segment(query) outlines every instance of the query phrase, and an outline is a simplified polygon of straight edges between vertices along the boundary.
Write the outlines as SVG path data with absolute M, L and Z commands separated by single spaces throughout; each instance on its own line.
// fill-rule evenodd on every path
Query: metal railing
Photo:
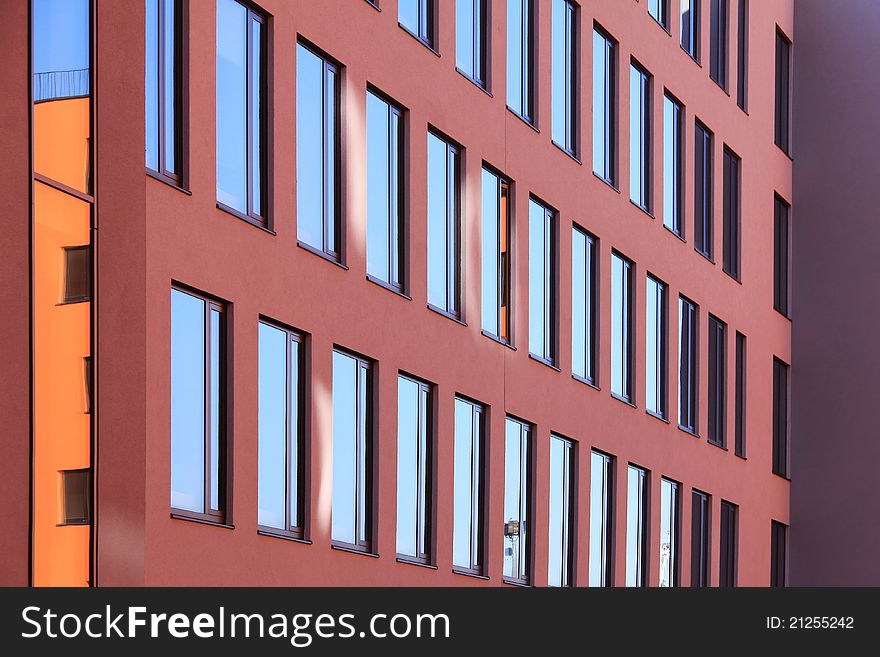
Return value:
M 81 69 L 37 73 L 33 75 L 33 101 L 35 102 L 89 96 L 90 77 L 89 68 Z

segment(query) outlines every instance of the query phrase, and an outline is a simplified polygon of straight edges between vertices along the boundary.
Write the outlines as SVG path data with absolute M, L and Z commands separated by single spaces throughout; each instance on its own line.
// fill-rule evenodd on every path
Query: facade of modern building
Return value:
M 0 161 L 6 258 L 0 261 L 0 355 L 4 364 L 0 490 L 8 502 L 0 511 L 0 583 L 12 585 L 333 585 L 778 586 L 813 581 L 813 559 L 830 551 L 797 547 L 797 536 L 815 538 L 809 503 L 794 503 L 790 465 L 799 446 L 789 402 L 799 385 L 792 366 L 793 305 L 801 314 L 816 301 L 789 297 L 795 163 L 792 136 L 795 17 L 793 0 L 327 0 L 144 0 L 14 0 L 0 6 L 5 157 Z M 812 358 L 806 341 L 795 366 Z

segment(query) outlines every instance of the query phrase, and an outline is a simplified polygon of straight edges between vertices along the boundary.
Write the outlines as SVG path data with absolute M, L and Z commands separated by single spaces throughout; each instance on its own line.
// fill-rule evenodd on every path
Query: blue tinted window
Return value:
M 660 568 L 659 587 L 665 587 L 678 586 L 679 558 L 678 550 L 679 518 L 679 484 L 666 479 L 661 479 L 660 548 L 659 560 Z
M 669 0 L 648 0 L 648 10 L 650 15 L 662 26 L 667 29 L 669 20 L 668 13 L 668 4 Z
M 679 424 L 688 431 L 697 432 L 697 391 L 696 387 L 697 367 L 697 337 L 698 333 L 697 314 L 697 308 L 694 304 L 683 297 L 679 297 L 679 358 L 678 362 L 679 376 Z
M 612 393 L 626 400 L 631 400 L 632 394 L 631 368 L 632 364 L 632 263 L 618 254 L 612 254 L 611 319 L 611 387 Z
M 530 575 L 529 567 L 531 547 L 531 520 L 529 513 L 531 491 L 529 482 L 531 465 L 530 434 L 530 426 L 512 418 L 507 418 L 505 428 L 504 536 L 503 576 L 523 582 L 528 582 Z
M 180 82 L 180 3 L 176 0 L 146 0 L 146 108 L 146 166 L 179 182 L 179 143 L 180 115 L 178 93 Z
M 485 69 L 486 65 L 486 29 L 487 23 L 486 0 L 456 0 L 456 62 L 457 68 L 482 86 L 486 85 Z
M 681 235 L 683 210 L 682 204 L 683 194 L 683 138 L 682 134 L 683 112 L 682 105 L 668 95 L 664 95 L 663 161 L 663 219 L 664 225 L 677 235 Z
M 217 200 L 225 206 L 264 223 L 265 155 L 265 114 L 262 101 L 265 94 L 263 18 L 235 0 L 217 0 L 216 123 L 217 159 Z
M 482 500 L 484 463 L 483 407 L 460 398 L 455 399 L 454 478 L 453 566 L 471 572 L 479 572 L 482 566 L 483 526 Z
M 652 277 L 648 275 L 646 289 L 646 409 L 662 417 L 666 415 L 666 285 Z
M 532 14 L 531 0 L 508 0 L 507 17 L 507 106 L 526 120 L 531 122 L 533 105 L 532 94 L 533 57 Z
M 631 587 L 647 586 L 647 556 L 646 552 L 647 538 L 649 527 L 647 513 L 648 478 L 646 470 L 630 465 L 628 469 L 627 496 L 626 560 L 626 586 Z
M 681 47 L 693 58 L 699 62 L 700 22 L 700 0 L 680 0 L 681 38 Z
M 593 171 L 601 178 L 612 184 L 615 183 L 615 138 L 614 129 L 615 61 L 616 48 L 613 41 L 598 30 L 594 30 L 593 35 Z
M 594 272 L 595 243 L 593 238 L 575 226 L 572 230 L 572 373 L 585 381 L 593 382 L 594 378 L 595 345 L 594 336 L 595 287 Z
M 482 328 L 496 337 L 510 342 L 510 226 L 509 207 L 510 183 L 493 172 L 484 168 L 482 172 L 482 234 L 481 238 L 482 260 Z
M 555 302 L 555 241 L 554 212 L 533 199 L 530 199 L 529 209 L 529 352 L 551 363 L 555 360 L 555 328 L 554 324 Z
M 634 203 L 646 210 L 651 211 L 651 186 L 650 182 L 651 168 L 650 158 L 651 154 L 650 125 L 651 106 L 650 91 L 650 76 L 637 66 L 631 65 L 630 111 L 630 196 Z
M 578 70 L 577 63 L 577 9 L 573 2 L 566 0 L 553 0 L 552 11 L 552 140 L 571 154 L 576 155 L 577 99 Z
M 460 204 L 459 177 L 459 149 L 429 131 L 428 139 L 428 301 L 432 306 L 458 317 L 460 286 L 459 258 Z
M 549 529 L 548 586 L 573 586 L 574 533 L 573 528 L 573 494 L 576 484 L 576 473 L 574 467 L 574 446 L 571 441 L 551 434 L 550 447 L 550 471 L 549 514 L 548 523 Z
M 613 460 L 610 456 L 594 451 L 591 455 L 591 466 L 589 526 L 589 586 L 594 587 L 612 586 L 611 556 L 613 520 L 613 497 L 612 486 Z
M 431 410 L 430 389 L 428 385 L 400 375 L 398 381 L 397 527 L 397 554 L 426 562 L 430 558 L 429 549 L 429 481 L 431 441 L 430 437 L 431 427 L 429 417 Z
M 398 19 L 399 23 L 428 45 L 433 47 L 433 6 L 434 0 L 398 0 Z

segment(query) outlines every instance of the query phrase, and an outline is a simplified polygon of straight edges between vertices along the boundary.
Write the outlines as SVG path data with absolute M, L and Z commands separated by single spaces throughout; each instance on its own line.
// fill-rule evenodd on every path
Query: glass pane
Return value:
M 333 479 L 332 502 L 332 539 L 350 544 L 356 544 L 356 507 L 358 470 L 357 469 L 357 444 L 358 434 L 357 415 L 358 409 L 357 386 L 357 362 L 354 358 L 334 351 L 333 358 L 333 380 L 332 387 L 333 409 Z
M 523 116 L 526 95 L 523 85 L 523 72 L 524 49 L 523 36 L 526 17 L 527 0 L 508 0 L 507 23 L 507 106 Z
M 336 254 L 339 252 L 339 244 L 340 238 L 337 234 L 337 212 L 336 199 L 338 191 L 337 170 L 337 138 L 338 132 L 337 123 L 338 119 L 337 115 L 338 91 L 336 71 L 325 63 L 324 106 L 324 115 L 323 134 L 326 146 L 324 151 L 325 163 L 324 175 L 325 209 L 323 220 L 326 224 L 327 242 L 324 246 L 325 251 Z
M 297 205 L 297 239 L 318 249 L 324 249 L 324 155 L 324 104 L 323 81 L 324 61 L 299 43 L 297 49 L 297 92 L 296 113 L 297 185 L 296 189 Z
M 618 255 L 612 254 L 611 336 L 611 348 L 612 368 L 611 372 L 612 392 L 627 399 L 630 393 L 629 382 L 630 325 L 629 321 L 630 264 Z
M 643 505 L 644 499 L 645 474 L 643 470 L 630 466 L 628 472 L 627 506 L 626 563 L 626 585 L 630 587 L 642 586 L 644 583 L 642 579 L 643 568 L 644 522 L 645 510 Z
M 675 233 L 680 233 L 680 219 L 681 209 L 680 205 L 681 191 L 681 153 L 680 114 L 681 110 L 680 105 L 667 96 L 664 100 L 664 156 L 663 168 L 664 176 L 664 208 L 663 217 L 664 225 Z
M 448 252 L 451 246 L 448 242 L 449 184 L 447 166 L 447 144 L 429 132 L 428 139 L 428 302 L 437 307 L 446 310 L 449 297 L 447 263 Z
M 646 173 L 644 156 L 645 152 L 645 122 L 647 118 L 645 111 L 645 90 L 646 82 L 643 73 L 635 67 L 631 67 L 630 112 L 630 188 L 631 198 L 638 206 L 647 207 L 647 199 L 644 194 L 645 190 L 645 177 Z
M 566 147 L 566 109 L 565 105 L 566 95 L 566 22 L 567 0 L 553 0 L 552 9 L 552 29 L 551 40 L 552 60 L 551 64 L 552 122 L 552 139 L 561 146 Z
M 171 298 L 172 325 L 171 348 L 171 507 L 201 513 L 205 512 L 205 433 L 206 381 L 205 342 L 206 336 L 205 315 L 205 301 L 174 289 Z
M 569 491 L 570 487 L 566 453 L 569 448 L 567 442 L 560 438 L 551 435 L 550 448 L 550 463 L 549 520 L 548 586 L 562 586 L 570 584 L 567 580 Z
M 592 380 L 592 351 L 591 347 L 592 309 L 592 240 L 583 232 L 575 228 L 572 232 L 572 352 L 573 374 L 587 380 Z
M 522 453 L 523 427 L 519 422 L 507 418 L 506 425 L 505 450 L 504 508 L 504 547 L 503 570 L 504 576 L 518 578 L 522 577 L 525 565 L 520 559 L 524 555 L 523 544 L 525 540 L 522 512 L 524 491 L 521 487 L 522 471 L 526 466 L 521 460 Z
M 610 145 L 610 118 L 609 114 L 611 81 L 609 77 L 611 63 L 609 59 L 610 53 L 605 37 L 594 30 L 593 37 L 593 170 L 601 177 L 607 180 L 611 180 L 611 172 L 609 163 Z
M 287 333 L 260 322 L 259 329 L 259 373 L 258 442 L 259 467 L 258 476 L 258 524 L 279 529 L 288 529 L 285 511 L 287 476 Z
M 248 108 L 247 89 L 247 10 L 235 0 L 217 0 L 216 88 L 217 199 L 222 203 L 243 213 L 247 214 L 247 176 L 248 146 L 247 121 Z
M 263 201 L 262 197 L 263 179 L 262 165 L 263 161 L 262 72 L 262 24 L 256 20 L 250 20 L 251 40 L 250 44 L 252 61 L 251 70 L 252 87 L 250 100 L 251 122 L 251 148 L 252 168 L 251 181 L 253 197 L 252 202 L 252 213 L 258 216 L 263 214 Z
M 153 170 L 158 170 L 159 164 L 159 126 L 158 122 L 159 108 L 159 4 L 160 0 L 146 0 L 145 69 L 145 88 L 146 100 L 145 107 L 146 129 L 146 166 Z
M 367 419 L 368 411 L 367 407 L 368 401 L 367 391 L 368 387 L 368 369 L 362 364 L 358 364 L 358 405 L 359 411 L 358 434 L 358 467 L 359 481 L 356 494 L 358 507 L 358 541 L 368 541 L 367 533 L 368 529 L 367 519 L 368 515 L 367 506 L 367 476 L 368 424 Z
M 300 474 L 299 452 L 300 448 L 300 387 L 301 383 L 299 378 L 300 366 L 300 342 L 288 339 L 288 344 L 291 351 L 291 360 L 288 372 L 291 381 L 290 386 L 290 396 L 288 400 L 288 410 L 290 418 L 290 437 L 288 446 L 290 465 L 290 480 L 288 486 L 289 507 L 288 511 L 290 526 L 301 527 L 299 490 Z
M 400 191 L 403 185 L 401 163 L 401 137 L 402 129 L 400 112 L 392 109 L 390 113 L 390 133 L 389 137 L 390 147 L 389 170 L 390 185 L 389 216 L 390 244 L 389 248 L 390 264 L 389 262 L 390 276 L 389 282 L 395 285 L 402 286 L 401 265 L 401 222 Z
M 549 303 L 549 290 L 550 264 L 547 260 L 547 252 L 549 247 L 546 227 L 547 217 L 547 210 L 534 200 L 530 200 L 529 211 L 529 352 L 549 360 L 550 355 L 547 346 L 549 335 L 549 315 L 546 311 Z
M 482 169 L 482 234 L 481 239 L 482 261 L 482 328 L 496 336 L 500 334 L 499 320 L 500 298 L 499 226 L 500 198 L 499 180 L 495 173 Z
M 387 103 L 368 91 L 367 99 L 367 272 L 385 282 L 391 282 L 390 269 L 390 237 L 391 221 L 390 192 L 391 188 L 390 171 L 389 133 L 390 129 L 389 117 L 390 109 Z
M 176 30 L 175 24 L 176 18 L 175 0 L 165 0 L 164 17 L 164 88 L 165 100 L 164 109 L 165 129 L 164 133 L 165 145 L 165 169 L 170 173 L 177 173 L 176 152 L 176 102 L 175 69 L 177 65 L 175 54 L 176 40 L 175 34 Z
M 606 550 L 606 518 L 607 492 L 606 465 L 604 456 L 593 452 L 591 456 L 591 476 L 589 546 L 589 586 L 605 586 Z
M 420 15 L 419 6 L 422 0 L 398 0 L 398 22 L 417 35 L 420 33 Z
M 210 312 L 210 353 L 211 363 L 210 367 L 211 379 L 210 393 L 211 397 L 210 420 L 210 451 L 211 459 L 210 482 L 210 509 L 215 510 L 220 510 L 220 479 L 221 447 L 220 443 L 221 421 L 220 391 L 221 369 L 220 350 L 221 346 L 220 337 L 220 313 L 212 308 Z
M 475 5 L 482 0 L 456 0 L 456 65 L 463 72 L 473 78 L 478 77 L 474 67 L 475 57 L 474 47 L 475 43 L 475 35 L 478 31 L 476 25 Z
M 474 452 L 475 438 L 473 434 L 474 420 L 474 409 L 472 404 L 456 398 L 455 405 L 454 475 L 453 565 L 468 568 L 473 567 L 472 552 L 472 541 L 478 530 L 473 512 L 475 502 L 474 497 L 479 494 L 474 477 L 474 459 L 479 457 Z
M 418 556 L 419 476 L 419 385 L 411 380 L 399 376 L 398 381 L 398 433 L 397 478 L 397 553 L 414 557 Z
M 662 404 L 663 347 L 662 343 L 663 333 L 663 284 L 648 276 L 647 280 L 646 299 L 646 403 L 647 410 L 662 415 L 664 410 Z
M 677 510 L 677 484 L 666 480 L 661 480 L 661 513 L 660 536 L 660 577 L 659 586 L 666 587 L 675 585 L 674 577 L 675 561 L 677 557 L 675 553 L 675 529 Z

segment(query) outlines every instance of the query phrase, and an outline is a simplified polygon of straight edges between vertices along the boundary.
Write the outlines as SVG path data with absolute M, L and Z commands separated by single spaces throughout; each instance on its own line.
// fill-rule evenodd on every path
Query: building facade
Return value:
M 10 503 L 0 510 L 0 582 L 11 585 L 396 585 L 760 586 L 789 584 L 788 555 L 811 554 L 796 547 L 790 463 L 793 391 L 789 264 L 794 219 L 791 98 L 796 19 L 792 0 L 377 0 L 145 0 L 15 0 L 0 8 L 8 156 L 2 161 L 7 257 L 0 265 L 0 348 L 5 366 L 1 487 Z M 812 582 L 811 567 L 801 566 L 799 582 Z

